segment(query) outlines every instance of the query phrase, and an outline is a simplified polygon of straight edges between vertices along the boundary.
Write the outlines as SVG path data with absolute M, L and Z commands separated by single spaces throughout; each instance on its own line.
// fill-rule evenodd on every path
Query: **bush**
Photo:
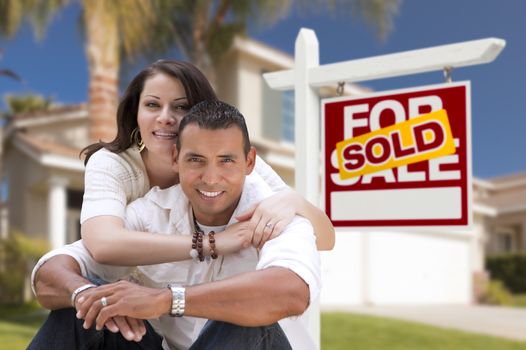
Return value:
M 35 261 L 49 249 L 47 242 L 40 239 L 30 238 L 20 233 L 15 232 L 9 235 L 8 239 L 0 239 L 0 304 L 6 305 L 21 304 L 25 302 L 25 296 L 27 281 Z
M 512 295 L 507 289 L 501 281 L 496 280 L 492 280 L 489 284 L 487 289 L 481 300 L 481 302 L 485 304 L 500 305 L 510 305 L 512 302 Z
M 494 256 L 486 258 L 486 268 L 490 273 L 491 279 L 502 281 L 505 286 L 513 293 L 526 293 L 526 254 L 507 254 L 505 255 Z

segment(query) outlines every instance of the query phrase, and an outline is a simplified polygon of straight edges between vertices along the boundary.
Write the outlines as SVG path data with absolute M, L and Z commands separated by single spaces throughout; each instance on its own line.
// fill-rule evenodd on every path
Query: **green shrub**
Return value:
M 49 249 L 47 242 L 40 239 L 30 238 L 20 233 L 16 232 L 10 234 L 7 239 L 0 239 L 0 304 L 6 305 L 21 304 L 25 302 L 24 293 L 26 290 L 27 281 L 35 261 Z
M 526 254 L 507 254 L 505 255 L 493 256 L 486 258 L 486 268 L 490 273 L 491 279 L 502 281 L 507 288 L 513 293 L 526 293 Z
M 500 305 L 511 305 L 512 301 L 512 295 L 507 289 L 501 281 L 496 280 L 492 280 L 488 285 L 488 287 L 485 293 L 482 298 L 481 302 L 485 304 Z

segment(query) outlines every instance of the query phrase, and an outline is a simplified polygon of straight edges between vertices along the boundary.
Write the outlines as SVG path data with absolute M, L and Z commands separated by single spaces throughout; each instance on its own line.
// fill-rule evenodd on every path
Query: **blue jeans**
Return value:
M 292 349 L 287 338 L 279 324 L 275 323 L 268 326 L 252 327 L 247 327 L 239 326 L 226 322 L 209 320 L 205 325 L 199 336 L 189 349 L 190 350 L 238 349 L 263 350 L 271 349 L 282 350 L 290 350 Z
M 162 350 L 162 338 L 156 333 L 148 322 L 145 322 L 147 332 L 140 342 L 127 341 L 120 333 L 113 333 L 105 328 L 103 330 L 97 331 L 94 324 L 88 331 L 82 327 L 84 321 L 77 319 L 75 308 L 68 308 L 51 311 L 48 317 L 28 346 L 28 350 L 54 349 L 59 350 L 102 350 L 119 349 L 142 350 Z
M 145 322 L 147 332 L 140 342 L 128 341 L 119 333 L 113 333 L 106 329 L 97 332 L 94 326 L 87 331 L 82 327 L 83 321 L 76 318 L 76 310 L 71 308 L 52 311 L 29 345 L 27 349 L 32 350 L 70 350 L 74 349 L 83 350 L 113 350 L 117 349 L 144 350 L 161 350 L 162 339 L 153 329 L 149 323 Z M 276 323 L 268 326 L 256 327 L 243 327 L 220 321 L 208 321 L 197 339 L 189 350 L 235 349 L 268 350 L 272 349 L 281 350 L 289 350 L 291 347 L 281 327 Z

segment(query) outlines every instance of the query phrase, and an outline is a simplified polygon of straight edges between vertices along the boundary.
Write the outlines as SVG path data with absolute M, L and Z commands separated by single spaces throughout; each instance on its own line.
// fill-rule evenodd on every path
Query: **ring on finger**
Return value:
M 272 229 L 273 228 L 273 224 L 269 222 L 265 225 L 265 228 Z
M 100 300 L 101 305 L 104 307 L 106 307 L 108 304 L 107 298 L 106 297 L 102 297 Z

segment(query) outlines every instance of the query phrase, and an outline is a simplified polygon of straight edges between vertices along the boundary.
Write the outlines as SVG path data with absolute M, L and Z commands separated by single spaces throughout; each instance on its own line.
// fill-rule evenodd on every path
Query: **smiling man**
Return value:
M 126 226 L 133 230 L 179 234 L 194 232 L 194 243 L 190 254 L 194 260 L 138 267 L 133 270 L 96 264 L 88 254 L 75 254 L 83 273 L 97 276 L 111 282 L 124 278 L 128 279 L 86 290 L 78 299 L 78 316 L 84 320 L 87 328 L 96 323 L 98 330 L 113 316 L 123 316 L 150 320 L 156 332 L 163 337 L 163 349 L 291 349 L 315 349 L 302 319 L 288 317 L 302 314 L 317 295 L 320 287 L 320 264 L 312 227 L 308 221 L 296 216 L 279 236 L 265 243 L 261 250 L 249 246 L 234 254 L 224 255 L 215 250 L 214 235 L 220 235 L 225 227 L 235 222 L 234 217 L 273 193 L 261 177 L 247 177 L 253 170 L 256 152 L 250 143 L 244 119 L 237 109 L 225 103 L 217 101 L 205 101 L 194 106 L 181 122 L 173 164 L 174 170 L 179 173 L 180 184 L 166 189 L 153 188 L 146 196 L 128 205 L 126 213 Z M 203 251 L 208 252 L 206 260 Z

